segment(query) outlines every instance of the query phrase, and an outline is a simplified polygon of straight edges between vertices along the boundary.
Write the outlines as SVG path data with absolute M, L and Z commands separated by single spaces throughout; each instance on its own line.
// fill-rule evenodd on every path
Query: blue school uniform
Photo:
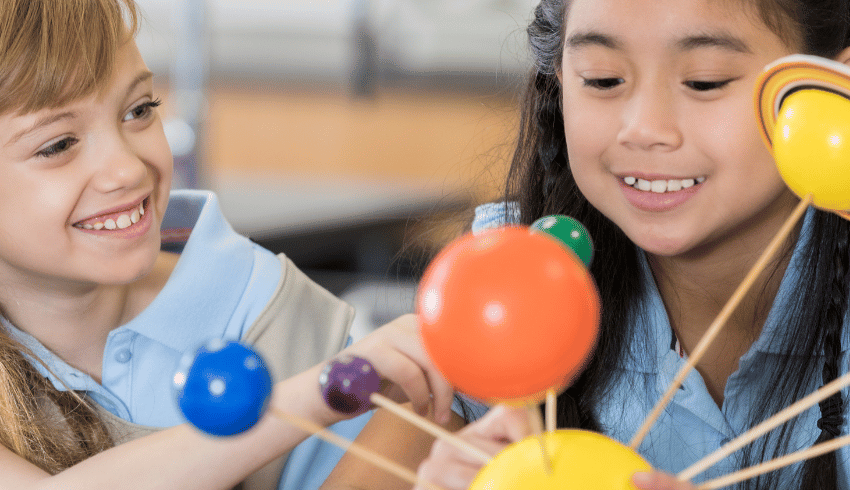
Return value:
M 172 377 L 182 356 L 212 338 L 240 339 L 269 302 L 281 278 L 281 263 L 277 256 L 235 232 L 221 213 L 216 195 L 212 192 L 189 190 L 174 190 L 162 224 L 163 249 L 180 252 L 179 261 L 163 290 L 144 311 L 131 321 L 109 333 L 104 351 L 101 382 L 70 366 L 31 336 L 13 326 L 3 317 L 0 321 L 14 338 L 26 346 L 49 367 L 49 371 L 39 362 L 32 363 L 59 390 L 80 390 L 113 415 L 135 424 L 157 427 L 169 427 L 185 422 L 174 401 Z M 288 490 L 316 489 L 321 485 L 344 452 L 316 438 L 309 438 L 293 450 L 282 473 L 280 488 Z M 353 440 L 368 420 L 369 414 L 330 427 L 335 432 Z
M 640 446 L 639 452 L 654 467 L 674 474 L 683 470 L 749 429 L 748 413 L 760 390 L 773 389 L 775 381 L 761 377 L 762 366 L 775 364 L 782 349 L 770 342 L 774 338 L 783 338 L 786 327 L 778 318 L 797 291 L 803 265 L 802 248 L 810 238 L 813 210 L 809 209 L 804 219 L 801 234 L 760 336 L 740 359 L 738 370 L 729 377 L 725 388 L 723 405 L 719 407 L 709 393 L 700 374 L 693 369 Z M 596 408 L 596 416 L 605 434 L 627 445 L 687 360 L 676 350 L 676 341 L 667 314 L 644 253 L 638 256 L 647 294 L 642 302 L 643 310 L 636 318 L 631 341 L 631 355 L 622 361 L 617 380 L 601 405 Z M 519 209 L 514 202 L 479 205 L 472 227 L 474 233 L 505 224 L 519 222 Z M 816 423 L 820 417 L 820 408 L 816 405 L 799 416 L 789 444 L 789 452 L 809 448 L 821 433 Z M 740 468 L 740 450 L 695 478 L 695 483 L 727 474 Z M 847 373 L 850 362 L 850 315 L 846 315 L 841 338 L 841 357 L 839 363 L 839 376 Z M 839 467 L 839 488 L 850 489 L 850 449 L 846 446 L 837 452 Z M 841 436 L 850 433 L 847 421 L 850 413 L 850 392 L 842 389 L 845 422 L 841 428 Z M 781 471 L 788 476 L 799 467 L 799 463 Z M 819 378 L 811 383 L 810 392 L 822 386 Z M 811 362 L 822 363 L 824 358 L 820 355 Z

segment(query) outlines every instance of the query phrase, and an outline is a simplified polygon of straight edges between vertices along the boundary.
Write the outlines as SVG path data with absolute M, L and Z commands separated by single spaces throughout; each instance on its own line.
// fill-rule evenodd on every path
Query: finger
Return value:
M 409 313 L 398 318 L 386 326 L 388 330 L 387 334 L 392 336 L 397 350 L 407 356 L 412 362 L 416 363 L 423 372 L 433 398 L 434 417 L 441 424 L 447 424 L 451 417 L 451 410 L 454 394 L 454 389 L 431 361 L 423 348 L 419 334 L 418 316 Z
M 505 405 L 498 405 L 492 409 L 483 417 L 474 423 L 468 426 L 469 430 L 480 436 L 482 436 L 505 443 L 518 441 L 530 436 L 533 432 L 526 414 L 526 409 L 522 407 L 513 407 Z
M 445 461 L 443 457 L 434 458 L 428 457 L 420 466 L 416 476 L 426 481 L 429 481 L 447 490 L 464 490 L 468 488 L 480 470 L 482 464 L 478 463 L 469 463 L 459 460 Z
M 431 398 L 430 388 L 424 372 L 419 365 L 401 352 L 393 350 L 388 350 L 372 363 L 377 372 L 402 390 L 407 400 L 411 402 L 413 410 L 422 416 L 426 415 Z M 391 390 L 386 392 L 387 396 L 392 398 L 396 401 L 402 401 Z

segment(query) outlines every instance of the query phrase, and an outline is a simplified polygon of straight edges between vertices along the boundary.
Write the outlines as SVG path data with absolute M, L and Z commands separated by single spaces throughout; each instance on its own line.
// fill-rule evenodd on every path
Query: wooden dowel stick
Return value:
M 794 463 L 828 453 L 846 445 L 850 444 L 850 436 L 843 436 L 843 437 L 823 442 L 806 449 L 748 468 L 705 482 L 697 486 L 697 490 L 713 490 L 722 488 L 760 475 L 768 472 L 776 470 Z
M 549 389 L 547 392 L 545 409 L 546 413 L 545 422 L 547 432 L 554 432 L 557 427 L 556 413 L 557 403 L 556 394 L 554 389 Z
M 551 461 L 545 445 L 544 420 L 537 405 L 530 404 L 526 407 L 527 411 L 528 420 L 533 434 L 537 439 L 541 449 L 542 457 L 547 474 L 551 474 L 552 470 Z
M 781 247 L 813 199 L 808 194 L 798 205 L 786 220 L 760 257 L 707 330 L 700 341 L 688 357 L 686 364 L 681 368 L 665 393 L 645 420 L 643 424 L 631 441 L 629 445 L 633 450 L 637 449 L 654 423 L 668 404 L 687 376 L 700 360 L 712 342 L 720 332 L 728 319 L 745 296 L 763 270 Z
M 385 409 L 435 437 L 449 443 L 485 464 L 490 462 L 493 456 L 485 451 L 472 445 L 440 426 L 399 405 L 395 402 L 379 394 L 375 393 L 370 396 L 370 401 L 375 405 Z
M 838 378 L 772 416 L 722 447 L 679 473 L 676 477 L 681 481 L 687 481 L 704 471 L 716 463 L 774 428 L 799 414 L 845 387 L 850 385 L 850 372 Z
M 340 436 L 306 419 L 282 411 L 270 406 L 268 413 L 287 423 L 297 427 L 358 457 L 414 485 L 420 485 L 431 490 L 446 490 L 441 487 L 429 481 L 424 480 L 408 469 L 358 444 Z

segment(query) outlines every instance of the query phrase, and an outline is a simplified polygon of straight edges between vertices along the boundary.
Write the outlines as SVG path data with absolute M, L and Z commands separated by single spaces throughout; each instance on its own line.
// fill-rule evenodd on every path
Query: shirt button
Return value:
M 132 353 L 128 350 L 126 349 L 122 349 L 124 350 L 119 350 L 115 355 L 115 360 L 120 363 L 124 363 L 128 362 L 131 358 L 132 357 Z

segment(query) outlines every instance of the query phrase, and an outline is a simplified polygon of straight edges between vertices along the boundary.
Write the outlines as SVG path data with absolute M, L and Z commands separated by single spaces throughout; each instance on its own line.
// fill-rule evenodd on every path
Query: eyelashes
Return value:
M 691 80 L 683 82 L 684 85 L 693 90 L 699 92 L 705 92 L 722 89 L 735 80 L 736 78 L 713 81 Z M 614 77 L 609 77 L 605 78 L 583 78 L 583 86 L 602 91 L 611 90 L 624 83 L 625 79 Z
M 80 141 L 78 138 L 68 135 L 36 151 L 35 156 L 39 158 L 49 158 L 60 155 L 69 150 Z M 154 109 L 160 106 L 163 102 L 158 98 L 153 100 L 141 103 L 135 106 L 122 118 L 122 122 L 129 122 L 149 119 L 153 114 Z
M 610 78 L 583 79 L 583 86 L 601 90 L 608 90 L 612 89 L 625 82 L 625 80 L 621 78 L 612 77 Z
M 42 158 L 48 158 L 62 153 L 68 150 L 77 143 L 80 141 L 76 138 L 71 136 L 68 136 L 36 152 L 35 156 Z
M 123 121 L 128 121 L 136 119 L 143 119 L 150 116 L 155 108 L 160 106 L 162 104 L 161 99 L 158 98 L 151 101 L 145 102 L 134 107 L 124 117 Z

